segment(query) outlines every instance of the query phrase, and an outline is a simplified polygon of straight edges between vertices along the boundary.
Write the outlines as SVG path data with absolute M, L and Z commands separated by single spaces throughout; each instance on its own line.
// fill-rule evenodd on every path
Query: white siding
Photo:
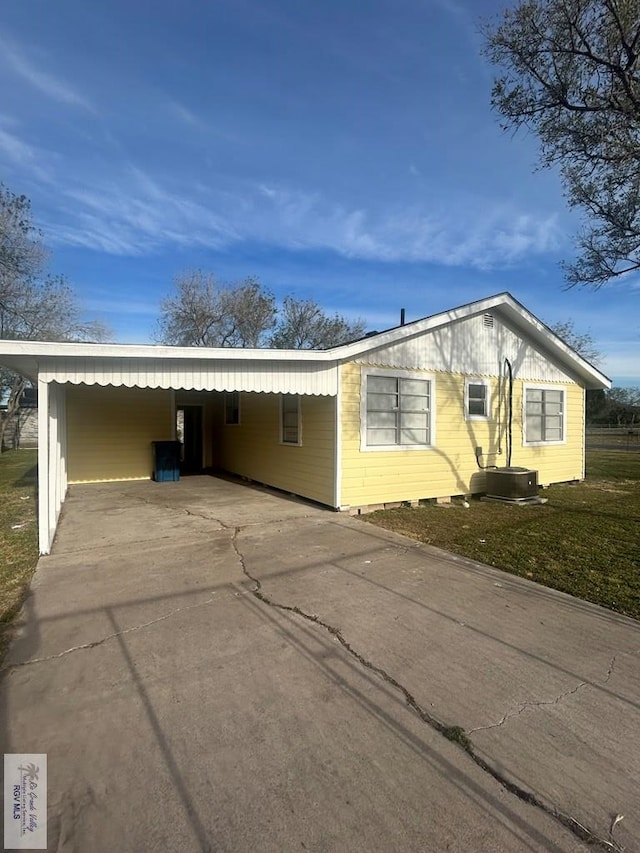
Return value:
M 486 326 L 482 314 L 458 321 L 382 348 L 368 352 L 355 360 L 359 363 L 410 369 L 419 369 L 480 376 L 502 376 L 504 359 L 508 358 L 512 364 L 514 376 L 524 380 L 559 382 L 574 381 L 574 377 L 561 367 L 551 354 L 543 352 L 523 335 L 515 331 L 497 310 L 492 312 L 493 327 Z
M 49 384 L 39 381 L 38 386 L 39 407 L 38 411 L 39 425 L 38 449 L 39 491 L 38 497 L 39 503 L 38 521 L 39 525 L 39 549 L 41 554 L 48 554 L 54 537 L 60 510 L 66 496 L 67 486 L 66 396 L 65 389 L 54 383 Z
M 173 361 L 165 359 L 84 358 L 55 357 L 44 360 L 40 367 L 40 378 L 49 381 L 54 380 L 61 383 L 147 388 L 222 391 L 236 390 L 250 392 L 293 393 L 317 396 L 335 396 L 337 392 L 337 367 L 330 363 L 250 360 L 233 363 L 228 360 L 215 361 L 203 359 Z

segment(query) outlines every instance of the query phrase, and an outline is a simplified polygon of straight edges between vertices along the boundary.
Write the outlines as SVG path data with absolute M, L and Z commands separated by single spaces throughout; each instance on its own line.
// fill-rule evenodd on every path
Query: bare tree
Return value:
M 265 335 L 275 324 L 275 297 L 260 285 L 256 279 L 248 278 L 236 285 L 220 286 L 212 274 L 199 270 L 179 274 L 174 281 L 175 292 L 161 301 L 160 316 L 154 336 L 158 342 L 170 345 L 220 347 L 228 346 L 257 347 L 263 342 Z
M 39 231 L 33 226 L 29 200 L 23 196 L 17 196 L 0 184 L 0 338 L 15 340 L 103 340 L 108 338 L 110 333 L 104 324 L 84 319 L 74 291 L 62 276 L 45 275 L 47 254 L 42 244 Z M 8 422 L 17 412 L 23 392 L 29 383 L 27 379 L 5 369 L 0 369 L 0 399 L 6 399 L 6 405 L 0 412 L 0 453 L 3 448 L 3 440 Z
M 366 327 L 365 321 L 359 318 L 351 321 L 337 314 L 327 315 L 314 300 L 298 300 L 291 297 L 285 297 L 281 311 L 281 319 L 271 339 L 271 345 L 278 348 L 305 349 L 326 349 L 361 337 Z
M 581 333 L 577 331 L 573 320 L 570 319 L 549 324 L 549 328 L 569 346 L 574 350 L 583 358 L 592 364 L 597 365 L 601 359 L 602 355 L 593 337 L 589 332 Z
M 633 427 L 640 419 L 640 387 L 634 386 L 632 387 L 613 387 L 606 392 L 606 410 L 609 423 L 615 422 L 618 426 L 627 425 Z
M 46 254 L 40 241 L 40 234 L 32 224 L 30 201 L 26 196 L 13 194 L 5 185 L 0 184 L 0 307 L 7 297 L 9 284 L 17 278 L 24 280 L 33 278 L 42 271 L 46 258 Z
M 505 11 L 498 25 L 484 24 L 485 54 L 500 70 L 493 87 L 492 102 L 508 129 L 528 128 L 540 139 L 542 167 L 559 166 L 569 204 L 585 213 L 585 227 L 577 241 L 579 256 L 573 264 L 564 264 L 568 283 L 599 287 L 626 273 L 640 269 L 640 6 L 636 0 L 523 0 Z

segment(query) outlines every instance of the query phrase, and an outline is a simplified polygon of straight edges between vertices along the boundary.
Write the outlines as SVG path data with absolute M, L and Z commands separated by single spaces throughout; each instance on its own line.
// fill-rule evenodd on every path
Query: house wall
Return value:
M 166 390 L 74 385 L 68 385 L 66 392 L 67 409 L 68 477 L 70 483 L 126 480 L 151 478 L 153 471 L 152 441 L 173 439 L 173 415 L 172 392 Z
M 342 435 L 340 506 L 359 506 L 484 492 L 485 476 L 476 463 L 475 448 L 480 445 L 485 452 L 481 463 L 506 466 L 504 413 L 500 425 L 498 421 L 498 377 L 488 377 L 491 393 L 491 416 L 490 420 L 465 420 L 465 374 L 421 371 L 433 377 L 435 394 L 435 447 L 423 450 L 361 450 L 361 375 L 364 365 L 350 363 L 341 367 Z M 513 445 L 511 465 L 538 469 L 540 484 L 578 479 L 584 477 L 584 394 L 582 388 L 568 380 L 549 384 L 566 389 L 566 440 L 564 444 L 533 447 L 523 447 L 523 390 L 527 380 L 515 378 L 513 392 Z M 501 443 L 502 455 L 485 455 L 497 451 Z M 397 371 L 387 368 L 390 375 Z
M 240 425 L 224 425 L 224 413 L 222 407 L 218 415 L 218 427 L 214 432 L 217 444 L 216 454 L 222 469 L 296 494 L 329 505 L 334 506 L 334 482 L 336 397 L 305 396 L 301 398 L 301 446 L 285 445 L 280 442 L 280 394 L 240 393 Z

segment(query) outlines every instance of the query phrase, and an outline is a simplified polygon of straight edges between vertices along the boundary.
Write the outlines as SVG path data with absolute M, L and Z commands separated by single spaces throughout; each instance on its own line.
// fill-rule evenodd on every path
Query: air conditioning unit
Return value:
M 505 467 L 503 468 L 491 469 L 486 471 L 486 487 L 487 497 L 510 501 L 520 501 L 530 499 L 538 495 L 538 471 L 520 467 Z

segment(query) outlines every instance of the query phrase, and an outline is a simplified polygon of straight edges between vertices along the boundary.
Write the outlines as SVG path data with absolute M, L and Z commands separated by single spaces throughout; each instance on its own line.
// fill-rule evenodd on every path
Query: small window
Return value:
M 525 425 L 524 436 L 526 444 L 554 443 L 560 443 L 564 441 L 565 418 L 564 413 L 564 389 L 529 387 L 525 389 Z
M 225 425 L 238 425 L 240 422 L 240 394 L 237 390 L 230 392 L 225 392 Z
M 487 383 L 479 380 L 468 380 L 466 383 L 466 417 L 469 419 L 487 419 L 490 413 L 489 398 L 489 388 Z
M 285 394 L 281 396 L 281 442 L 284 444 L 301 445 L 300 414 L 300 395 Z

